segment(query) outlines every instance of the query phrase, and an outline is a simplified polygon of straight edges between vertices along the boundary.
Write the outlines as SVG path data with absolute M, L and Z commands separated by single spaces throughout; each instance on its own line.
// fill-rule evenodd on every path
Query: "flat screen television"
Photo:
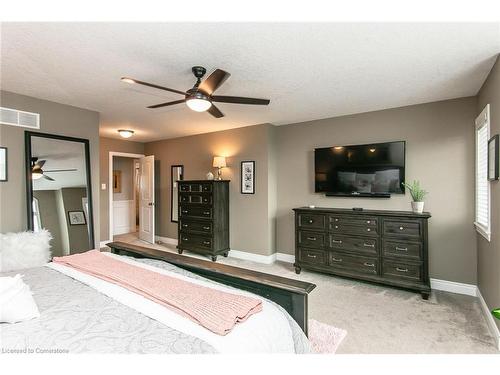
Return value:
M 325 193 L 329 195 L 371 197 L 388 197 L 392 194 L 404 194 L 404 188 L 402 184 L 405 180 L 405 141 L 400 141 L 392 142 L 362 145 L 338 146 L 315 149 L 315 191 Z

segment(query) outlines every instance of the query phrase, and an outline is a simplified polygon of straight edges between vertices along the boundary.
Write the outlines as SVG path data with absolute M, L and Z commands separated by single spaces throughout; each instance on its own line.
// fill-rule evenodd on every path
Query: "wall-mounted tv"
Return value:
M 405 141 L 359 145 L 337 146 L 315 149 L 315 191 L 330 195 L 364 197 L 388 197 L 392 194 L 404 194 L 404 188 L 402 184 L 405 180 Z

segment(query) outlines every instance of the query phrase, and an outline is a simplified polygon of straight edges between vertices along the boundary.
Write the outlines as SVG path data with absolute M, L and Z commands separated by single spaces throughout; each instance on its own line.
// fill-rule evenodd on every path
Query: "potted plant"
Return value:
M 418 180 L 414 180 L 411 184 L 405 183 L 401 184 L 409 190 L 413 200 L 411 203 L 412 207 L 412 211 L 415 213 L 422 213 L 424 206 L 424 199 L 428 192 L 422 189 Z
M 494 317 L 500 320 L 500 308 L 495 308 L 497 309 L 492 310 L 492 313 Z

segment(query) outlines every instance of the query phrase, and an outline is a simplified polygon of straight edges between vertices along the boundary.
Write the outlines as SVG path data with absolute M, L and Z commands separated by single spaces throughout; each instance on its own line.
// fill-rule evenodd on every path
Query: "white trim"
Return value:
M 104 240 L 106 241 L 102 241 L 99 243 L 100 247 L 100 248 L 107 247 L 106 244 L 112 242 L 108 240 Z
M 141 158 L 146 155 L 140 154 L 129 153 L 110 151 L 108 158 L 108 174 L 109 172 L 108 181 L 108 216 L 109 234 L 109 238 L 114 238 L 113 231 L 113 192 L 112 188 L 113 184 L 113 156 L 123 157 L 136 158 Z M 135 191 L 134 196 L 135 198 Z
M 482 311 L 485 316 L 485 319 L 490 332 L 494 339 L 496 344 L 496 348 L 500 351 L 500 331 L 490 310 L 481 294 L 479 288 L 477 291 L 477 295 Z
M 253 261 L 259 263 L 267 264 L 271 264 L 275 262 L 276 258 L 276 253 L 267 256 L 265 255 L 261 255 L 243 251 L 235 250 L 230 250 L 229 253 L 229 257 L 245 260 Z
M 486 229 L 482 224 L 475 222 L 474 223 L 475 227 L 477 232 L 481 235 L 488 241 L 490 242 L 491 238 L 491 232 Z
M 282 253 L 276 253 L 276 260 L 289 263 L 295 263 L 295 255 Z
M 452 281 L 430 278 L 431 289 L 449 292 L 465 295 L 476 297 L 478 289 L 476 285 L 456 282 Z
M 157 243 L 159 242 L 167 244 L 176 245 L 178 244 L 178 240 L 173 238 L 164 237 L 160 236 L 155 236 L 155 240 Z

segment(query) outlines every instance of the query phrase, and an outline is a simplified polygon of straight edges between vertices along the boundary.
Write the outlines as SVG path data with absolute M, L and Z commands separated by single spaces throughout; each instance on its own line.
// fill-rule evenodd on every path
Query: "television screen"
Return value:
M 339 146 L 315 149 L 315 191 L 335 195 L 364 196 L 386 196 L 390 194 L 404 194 L 404 188 L 401 183 L 405 181 L 405 141 L 363 145 Z

